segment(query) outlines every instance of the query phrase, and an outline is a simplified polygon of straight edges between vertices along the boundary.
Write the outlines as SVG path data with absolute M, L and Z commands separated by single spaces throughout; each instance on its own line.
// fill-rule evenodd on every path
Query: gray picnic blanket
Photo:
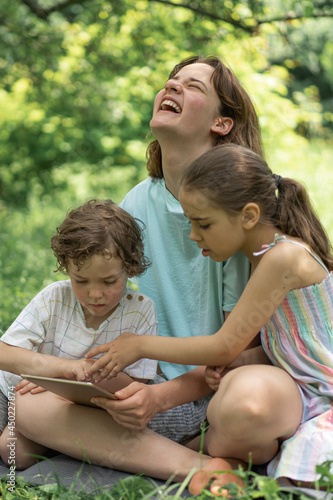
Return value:
M 87 493 L 96 493 L 102 491 L 108 491 L 118 482 L 121 488 L 122 481 L 126 487 L 126 483 L 133 475 L 128 473 L 86 463 L 62 454 L 60 454 L 48 459 L 43 460 L 23 471 L 15 471 L 15 477 L 21 477 L 30 484 L 38 486 L 49 484 L 60 484 L 75 491 L 84 491 Z M 180 494 L 179 498 L 191 498 L 191 496 L 185 487 L 183 492 L 183 487 L 178 483 L 171 483 L 143 476 L 145 480 L 152 484 L 152 491 L 156 490 L 155 498 L 159 498 L 159 491 L 167 488 L 171 491 L 170 494 L 175 495 L 178 491 Z M 4 481 L 9 481 L 13 478 L 10 474 L 10 470 L 0 458 L 0 478 Z

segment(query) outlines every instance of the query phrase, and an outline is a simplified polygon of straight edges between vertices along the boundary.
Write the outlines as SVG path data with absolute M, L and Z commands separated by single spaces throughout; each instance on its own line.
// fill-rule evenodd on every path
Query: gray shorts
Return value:
M 159 414 L 155 415 L 149 423 L 148 426 L 153 431 L 179 443 L 184 442 L 193 437 L 200 434 L 202 425 L 206 417 L 207 408 L 210 401 L 211 397 L 207 397 L 200 400 L 178 406 Z M 158 383 L 162 383 L 166 381 L 164 377 L 158 375 L 155 379 L 150 382 L 154 384 Z
M 0 433 L 2 433 L 5 428 L 8 424 L 8 398 L 4 395 L 2 391 L 0 389 Z

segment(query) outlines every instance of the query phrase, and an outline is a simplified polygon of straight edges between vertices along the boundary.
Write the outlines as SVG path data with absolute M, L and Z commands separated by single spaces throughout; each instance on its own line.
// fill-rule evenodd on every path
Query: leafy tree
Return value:
M 79 2 L 72 0 L 17 0 L 0 6 L 0 18 L 4 21 L 0 27 L 0 103 L 2 111 L 0 119 L 0 197 L 6 204 L 26 205 L 30 195 L 51 196 L 58 192 L 70 189 L 76 195 L 91 193 L 102 195 L 112 192 L 119 198 L 145 175 L 145 152 L 154 95 L 163 85 L 166 76 L 176 62 L 194 53 L 218 53 L 225 57 L 255 99 L 262 122 L 265 140 L 269 148 L 277 146 L 276 133 L 282 145 L 284 135 L 298 133 L 305 136 L 324 135 L 323 124 L 331 124 L 332 52 L 331 32 L 323 30 L 324 23 L 331 27 L 332 2 L 300 0 L 250 0 L 217 2 L 144 0 L 137 1 L 99 0 Z M 325 41 L 325 51 L 321 53 L 313 31 L 311 38 L 311 55 L 306 59 L 304 40 L 310 36 L 312 19 L 316 19 L 317 38 Z M 275 131 L 277 110 L 282 110 L 288 117 L 280 129 Z M 321 69 L 314 80 L 309 72 L 314 54 Z M 319 87 L 319 78 L 324 74 L 323 84 Z M 325 106 L 323 115 L 321 98 Z
M 333 17 L 333 6 L 331 0 L 279 0 L 275 1 L 269 0 L 230 0 L 217 3 L 213 0 L 206 0 L 203 6 L 201 1 L 189 0 L 185 1 L 169 0 L 148 0 L 149 3 L 158 3 L 166 5 L 170 7 L 186 9 L 203 17 L 222 22 L 241 29 L 247 32 L 256 32 L 261 25 L 280 21 L 285 22 L 297 19 L 316 18 Z M 75 17 L 75 12 L 81 12 L 74 7 L 84 2 L 76 0 L 53 1 L 51 5 L 47 2 L 31 0 L 20 0 L 38 17 L 46 21 L 48 20 L 50 15 L 55 12 L 61 12 L 70 20 Z M 126 5 L 130 6 L 133 2 L 124 2 L 120 3 L 115 0 L 108 2 L 113 5 L 121 8 Z

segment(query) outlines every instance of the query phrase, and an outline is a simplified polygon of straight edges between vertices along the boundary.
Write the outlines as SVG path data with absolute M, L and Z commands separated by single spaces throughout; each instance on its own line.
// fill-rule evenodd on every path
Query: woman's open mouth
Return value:
M 173 112 L 177 114 L 181 113 L 181 109 L 174 101 L 167 99 L 162 102 L 161 107 L 160 109 L 163 111 L 169 111 Z

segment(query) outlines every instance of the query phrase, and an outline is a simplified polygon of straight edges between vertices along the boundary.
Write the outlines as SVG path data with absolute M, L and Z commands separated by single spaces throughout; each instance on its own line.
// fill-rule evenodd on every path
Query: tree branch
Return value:
M 155 2 L 164 4 L 176 7 L 184 8 L 213 19 L 225 22 L 243 30 L 251 33 L 256 30 L 257 26 L 249 26 L 243 23 L 239 22 L 228 16 L 223 17 L 218 15 L 199 8 L 193 7 L 190 5 L 178 3 L 175 3 L 170 0 L 147 0 L 150 2 Z
M 37 4 L 30 0 L 20 0 L 25 4 L 26 4 L 33 13 L 38 17 L 44 20 L 47 20 L 48 15 L 43 8 L 42 8 Z
M 298 15 L 291 13 L 279 17 L 262 19 L 248 18 L 248 21 L 252 21 L 252 25 L 245 24 L 244 22 L 238 21 L 227 15 L 221 16 L 215 13 L 207 11 L 201 8 L 191 6 L 191 5 L 183 3 L 176 3 L 171 0 L 148 0 L 148 2 L 154 2 L 185 9 L 190 10 L 196 13 L 214 20 L 221 21 L 231 25 L 244 31 L 252 34 L 257 31 L 260 25 L 265 24 L 270 24 L 276 22 L 286 22 L 294 20 L 316 18 L 333 17 L 333 11 L 317 11 L 307 15 Z M 38 3 L 33 0 L 21 0 L 36 16 L 46 21 L 47 21 L 50 14 L 57 11 L 61 11 L 70 5 L 78 3 L 81 4 L 84 2 L 90 0 L 65 0 L 49 8 L 42 8 Z M 327 7 L 326 1 L 323 4 L 323 8 Z
M 83 2 L 88 0 L 80 0 L 80 2 L 77 0 L 66 0 L 46 9 L 43 8 L 36 3 L 32 0 L 20 0 L 25 4 L 26 4 L 35 15 L 45 21 L 47 21 L 50 14 L 54 13 L 52 12 L 60 11 L 64 9 L 70 5 L 78 3 L 82 4 Z
M 149 1 L 187 9 L 209 18 L 225 22 L 250 33 L 256 32 L 259 26 L 263 24 L 270 24 L 276 22 L 286 22 L 299 19 L 305 19 L 318 18 L 333 17 L 333 12 L 324 11 L 322 12 L 317 11 L 307 15 L 303 14 L 301 15 L 297 15 L 293 13 L 275 18 L 257 19 L 247 18 L 253 22 L 252 26 L 248 25 L 243 22 L 239 22 L 228 16 L 220 16 L 215 13 L 210 12 L 203 9 L 197 8 L 187 4 L 180 3 L 176 3 L 170 0 L 147 0 Z M 323 8 L 331 6 L 324 1 Z
M 331 12 L 315 12 L 310 14 L 312 15 L 307 15 L 303 14 L 303 15 L 290 14 L 290 15 L 273 18 L 268 19 L 256 20 L 258 26 L 262 24 L 270 24 L 276 22 L 286 22 L 294 20 L 306 19 L 319 18 L 333 17 L 333 11 Z
M 46 10 L 48 14 L 48 15 L 54 12 L 62 10 L 68 6 L 74 4 L 82 4 L 84 1 L 88 1 L 86 0 L 79 0 L 81 1 L 75 0 L 63 0 L 65 1 L 61 2 L 58 4 L 47 9 Z M 89 1 L 91 0 L 87 0 Z

